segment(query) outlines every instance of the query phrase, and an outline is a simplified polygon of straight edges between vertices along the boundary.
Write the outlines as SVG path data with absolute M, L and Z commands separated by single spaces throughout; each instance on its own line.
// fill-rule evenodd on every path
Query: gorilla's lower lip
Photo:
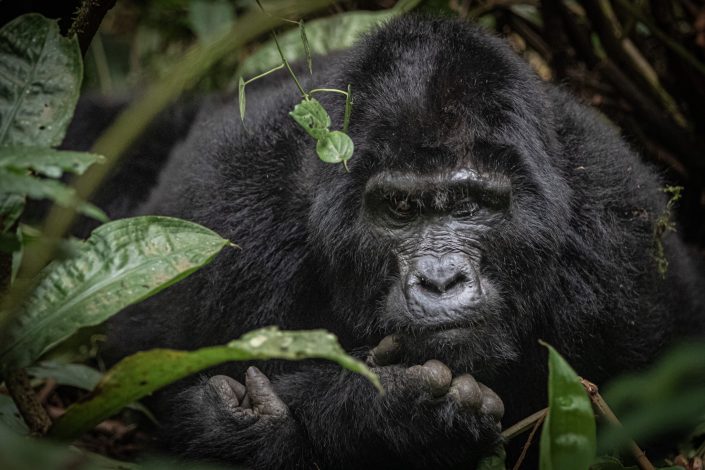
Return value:
M 401 335 L 413 341 L 424 341 L 428 340 L 437 341 L 451 341 L 461 339 L 468 336 L 468 333 L 473 329 L 470 327 L 465 326 L 461 327 L 438 328 L 430 329 L 420 329 L 416 331 L 407 333 L 402 333 Z

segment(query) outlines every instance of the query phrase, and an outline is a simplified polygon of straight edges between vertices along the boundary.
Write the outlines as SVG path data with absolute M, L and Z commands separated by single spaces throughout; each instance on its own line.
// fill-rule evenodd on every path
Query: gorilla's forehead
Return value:
M 392 161 L 399 162 L 398 154 L 404 155 L 403 161 L 442 163 L 446 167 L 472 157 L 478 141 L 502 141 L 506 135 L 513 135 L 515 139 L 535 139 L 542 132 L 540 122 L 547 113 L 543 91 L 532 71 L 503 42 L 468 24 L 445 21 L 412 21 L 403 18 L 392 22 L 362 43 L 355 49 L 345 67 L 343 78 L 353 86 L 354 106 L 351 132 L 354 141 L 368 147 L 369 152 L 379 158 L 386 154 L 396 156 Z

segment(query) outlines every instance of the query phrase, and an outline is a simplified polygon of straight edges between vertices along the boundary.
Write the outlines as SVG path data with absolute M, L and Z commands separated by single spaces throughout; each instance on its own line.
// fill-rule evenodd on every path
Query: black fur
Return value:
M 503 398 L 506 426 L 545 406 L 546 353 L 536 340 L 545 339 L 565 355 L 579 374 L 598 383 L 625 371 L 641 368 L 671 341 L 704 330 L 702 279 L 675 234 L 665 239 L 669 268 L 663 280 L 652 257 L 654 222 L 664 209 L 663 181 L 632 152 L 606 120 L 553 85 L 542 83 L 504 43 L 471 26 L 456 21 L 407 17 L 393 21 L 344 54 L 314 60 L 314 77 L 304 84 L 354 90 L 354 104 L 350 133 L 356 148 L 347 174 L 342 166 L 323 163 L 315 156 L 313 140 L 286 115 L 301 98 L 285 74 L 248 94 L 247 132 L 240 122 L 235 101 L 205 105 L 185 141 L 175 148 L 155 190 L 139 212 L 181 217 L 204 224 L 241 246 L 242 250 L 225 250 L 213 264 L 153 298 L 126 311 L 110 324 L 114 357 L 156 346 L 188 349 L 224 343 L 253 328 L 275 324 L 285 329 L 326 328 L 337 334 L 344 346 L 362 357 L 386 334 L 403 333 L 404 365 L 377 368 L 390 390 L 382 398 L 365 380 L 326 362 L 258 363 L 271 380 L 275 391 L 291 412 L 291 419 L 236 420 L 200 378 L 178 384 L 160 396 L 167 445 L 189 456 L 243 463 L 259 468 L 410 468 L 467 468 L 499 440 L 498 429 L 486 415 L 466 413 L 451 402 L 434 400 L 406 385 L 404 367 L 435 358 L 447 364 L 454 374 L 471 373 Z M 484 310 L 468 313 L 468 329 L 450 338 L 432 340 L 412 325 L 396 324 L 383 314 L 389 287 L 400 280 L 390 239 L 378 234 L 364 213 L 362 193 L 369 178 L 385 169 L 429 175 L 462 165 L 507 175 L 511 183 L 511 205 L 505 217 L 475 239 L 481 248 L 480 269 L 497 294 Z M 336 94 L 316 95 L 333 116 L 334 128 L 342 125 L 343 99 Z M 245 364 L 233 363 L 212 371 L 243 380 Z

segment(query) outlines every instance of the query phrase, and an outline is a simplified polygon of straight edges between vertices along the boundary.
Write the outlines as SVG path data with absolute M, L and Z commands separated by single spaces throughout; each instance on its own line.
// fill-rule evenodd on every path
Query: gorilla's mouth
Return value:
M 383 323 L 388 329 L 398 333 L 416 337 L 431 336 L 440 338 L 446 337 L 450 340 L 462 335 L 465 330 L 474 329 L 483 329 L 486 322 L 485 307 L 487 303 L 487 287 L 483 288 L 478 277 L 471 280 L 463 281 L 465 285 L 457 288 L 460 292 L 448 294 L 444 292 L 434 296 L 423 293 L 409 294 L 409 288 L 403 289 L 398 285 L 392 285 L 380 313 Z

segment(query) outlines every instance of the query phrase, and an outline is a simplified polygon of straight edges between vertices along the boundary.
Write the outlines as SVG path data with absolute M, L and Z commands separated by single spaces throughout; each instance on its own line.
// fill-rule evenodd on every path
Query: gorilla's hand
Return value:
M 217 375 L 210 378 L 205 385 L 206 389 L 205 393 L 210 395 L 209 405 L 217 407 L 223 413 L 229 416 L 239 428 L 258 427 L 269 432 L 285 424 L 292 419 L 288 407 L 281 401 L 272 388 L 270 381 L 260 370 L 253 366 L 247 369 L 245 381 L 245 385 L 225 375 Z
M 306 437 L 306 452 L 313 452 L 313 461 L 301 462 L 300 466 L 315 464 L 320 468 L 454 468 L 460 466 L 471 468 L 478 459 L 486 454 L 501 440 L 499 422 L 503 412 L 503 403 L 495 393 L 466 373 L 454 378 L 450 369 L 439 360 L 430 360 L 422 365 L 407 366 L 396 363 L 395 352 L 390 339 L 385 339 L 369 356 L 368 363 L 379 376 L 385 390 L 383 396 L 362 376 L 341 370 L 336 364 L 316 363 L 314 367 L 304 367 L 296 372 L 272 377 L 273 386 Z
M 277 396 L 267 376 L 255 367 L 248 367 L 243 384 L 228 376 L 216 375 L 181 392 L 177 397 L 181 404 L 167 420 L 166 433 L 163 440 L 176 452 L 195 457 L 232 463 L 237 462 L 258 469 L 301 468 L 313 460 L 308 441 L 285 403 Z M 181 433 L 175 433 L 173 429 L 179 429 Z
M 418 405 L 425 401 L 432 405 L 438 415 L 453 421 L 451 414 L 463 414 L 470 413 L 488 417 L 496 423 L 496 428 L 500 428 L 500 421 L 504 413 L 504 406 L 502 401 L 493 391 L 483 384 L 479 383 L 469 374 L 463 374 L 454 378 L 450 369 L 439 360 L 430 360 L 422 365 L 415 365 L 405 369 L 394 365 L 398 356 L 397 344 L 394 336 L 388 336 L 382 340 L 378 346 L 373 349 L 367 359 L 367 363 L 374 368 L 379 375 L 385 389 L 390 394 L 414 394 L 418 396 L 414 402 Z

